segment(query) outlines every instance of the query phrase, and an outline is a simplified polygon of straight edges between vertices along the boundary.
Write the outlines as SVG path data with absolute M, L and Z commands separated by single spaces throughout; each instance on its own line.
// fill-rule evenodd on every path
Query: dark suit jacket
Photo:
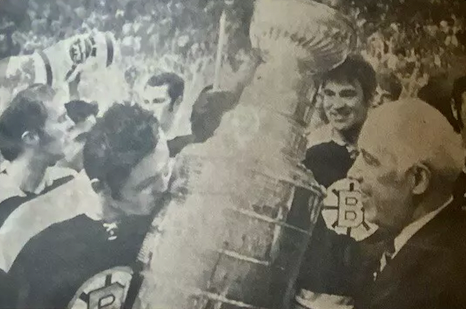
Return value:
M 466 308 L 466 214 L 456 203 L 452 203 L 416 233 L 401 249 L 391 262 L 384 269 L 375 281 L 371 281 L 368 285 L 360 289 L 361 294 L 356 300 L 356 308 L 361 309 L 447 309 Z

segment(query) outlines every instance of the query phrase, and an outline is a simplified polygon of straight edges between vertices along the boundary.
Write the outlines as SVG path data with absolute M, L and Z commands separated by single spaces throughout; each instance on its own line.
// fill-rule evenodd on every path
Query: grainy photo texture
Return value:
M 455 0 L 0 0 L 0 308 L 19 309 L 466 309 L 466 128 L 466 1 Z

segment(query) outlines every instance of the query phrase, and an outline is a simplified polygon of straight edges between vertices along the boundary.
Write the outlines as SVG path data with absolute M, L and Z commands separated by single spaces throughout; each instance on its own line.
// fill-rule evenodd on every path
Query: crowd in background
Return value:
M 218 39 L 219 21 L 224 5 L 223 1 L 198 0 L 194 1 L 158 1 L 127 0 L 109 1 L 102 0 L 56 1 L 23 0 L 19 1 L 8 0 L 0 12 L 3 16 L 0 25 L 0 57 L 21 54 L 29 54 L 37 50 L 43 49 L 62 39 L 95 29 L 114 33 L 124 55 L 127 81 L 131 85 L 139 72 L 160 66 L 161 57 L 173 71 L 181 72 L 185 67 L 201 58 L 210 59 L 215 53 Z M 430 76 L 455 72 L 465 61 L 464 55 L 466 39 L 464 11 L 466 5 L 463 1 L 429 0 L 405 0 L 377 1 L 361 0 L 355 1 L 321 0 L 321 2 L 339 9 L 354 21 L 358 32 L 359 52 L 371 63 L 378 73 L 394 72 L 401 81 L 404 89 L 403 96 L 415 96 L 420 88 L 426 84 Z M 236 1 L 230 14 L 236 15 L 227 27 L 229 34 L 229 51 L 225 57 L 233 69 L 240 67 L 249 48 L 247 22 L 251 15 L 252 1 Z M 159 63 L 153 63 L 157 57 Z
M 21 0 L 29 3 L 22 14 L 18 12 L 17 20 L 13 20 L 9 11 L 3 19 L 4 36 L 0 38 L 0 57 L 21 54 L 28 54 L 45 48 L 62 39 L 81 33 L 85 33 L 95 30 L 112 32 L 120 44 L 126 64 L 138 70 L 155 65 L 154 59 L 161 57 L 175 63 L 171 69 L 180 69 L 200 58 L 212 56 L 215 52 L 218 33 L 219 21 L 224 5 L 222 1 L 148 1 L 130 0 L 108 1 L 87 0 L 73 1 L 53 1 Z M 238 16 L 238 23 L 227 26 L 229 32 L 247 34 L 243 24 L 245 12 L 250 12 L 250 4 L 239 3 L 229 12 Z M 237 53 L 238 49 L 245 48 L 246 35 L 233 35 L 229 45 L 232 55 Z M 240 59 L 228 57 L 233 66 Z
M 443 1 L 433 0 L 429 2 L 412 0 L 397 0 L 395 1 L 352 1 L 356 6 L 352 8 L 351 14 L 357 21 L 357 27 L 360 31 L 360 46 L 362 54 L 367 58 L 378 72 L 386 70 L 395 72 L 404 85 L 406 96 L 416 96 L 417 90 L 427 83 L 429 77 L 446 73 L 453 74 L 460 74 L 454 70 L 464 62 L 465 41 L 464 16 L 461 15 L 464 10 L 465 3 L 460 1 Z
M 43 307 L 64 307 L 95 275 L 116 266 L 126 265 L 136 259 L 153 212 L 161 210 L 145 207 L 163 205 L 177 154 L 188 145 L 205 142 L 217 128 L 224 113 L 234 106 L 239 93 L 210 93 L 214 62 L 219 32 L 219 20 L 226 4 L 217 0 L 168 0 L 154 1 L 132 0 L 58 0 L 7 0 L 0 10 L 1 26 L 0 49 L 1 57 L 31 54 L 77 34 L 97 31 L 112 32 L 120 54 L 115 69 L 120 76 L 106 79 L 116 71 L 83 73 L 79 93 L 83 101 L 73 100 L 63 106 L 53 103 L 56 95 L 48 85 L 33 85 L 18 94 L 1 114 L 0 121 L 5 162 L 0 174 L 14 187 L 0 217 L 5 223 L 3 243 L 15 239 L 17 246 L 3 245 L 3 262 L 0 258 L 0 287 L 13 291 L 3 302 L 11 307 L 30 307 L 41 303 Z M 323 213 L 318 219 L 300 275 L 296 300 L 301 308 L 313 308 L 314 293 L 354 299 L 361 304 L 370 304 L 374 300 L 358 293 L 378 286 L 377 278 L 398 252 L 394 249 L 388 261 L 386 244 L 395 249 L 397 239 L 406 222 L 416 223 L 415 215 L 406 211 L 413 200 L 421 215 L 453 205 L 449 197 L 464 163 L 460 140 L 449 149 L 444 144 L 453 140 L 462 126 L 450 127 L 446 120 L 462 121 L 464 86 L 457 87 L 459 105 L 451 111 L 452 90 L 444 97 L 432 97 L 437 88 L 427 87 L 434 77 L 445 73 L 452 78 L 464 59 L 465 46 L 464 17 L 456 15 L 464 6 L 461 1 L 414 0 L 371 1 L 320 0 L 320 2 L 337 8 L 352 19 L 358 34 L 358 51 L 362 57 L 348 57 L 343 64 L 324 74 L 317 97 L 322 107 L 322 136 L 313 135 L 303 165 L 311 171 L 319 184 L 327 188 L 348 176 L 363 185 L 365 210 L 372 208 L 371 222 L 382 228 L 357 245 L 348 233 L 343 238 L 332 232 Z M 464 221 L 458 220 L 445 225 L 457 228 L 440 234 L 444 239 L 430 245 L 457 254 L 437 257 L 434 266 L 416 269 L 422 282 L 398 281 L 421 289 L 411 295 L 403 295 L 407 290 L 403 286 L 391 293 L 402 304 L 411 302 L 416 305 L 396 308 L 418 308 L 437 296 L 424 291 L 424 281 L 446 283 L 456 305 L 465 303 L 462 287 L 455 284 L 466 279 L 454 277 L 466 251 L 463 240 L 457 242 L 457 235 L 466 235 Z M 60 163 L 73 170 L 67 181 L 80 181 L 79 176 L 86 174 L 85 184 L 103 200 L 101 214 L 86 213 L 86 217 L 50 206 L 51 216 L 37 206 L 55 182 L 47 173 L 50 166 L 62 167 Z M 247 30 L 253 1 L 235 1 L 226 13 L 231 15 L 226 27 L 228 46 L 225 56 L 231 70 L 239 70 L 246 61 L 249 50 Z M 414 163 L 403 175 L 403 181 L 390 178 L 399 171 L 385 169 L 385 153 L 370 155 L 370 145 L 375 142 L 387 147 L 404 162 L 396 139 L 400 139 Z M 189 120 L 190 134 L 169 136 L 178 109 L 187 99 L 192 98 Z M 138 78 L 144 81 L 138 104 L 116 104 L 106 109 L 103 98 L 112 103 L 130 96 Z M 104 261 L 88 273 L 77 273 L 85 269 L 64 264 L 57 268 L 54 259 L 61 262 L 68 253 L 70 261 L 93 268 L 91 261 Z M 68 251 L 69 245 L 82 240 L 89 248 L 76 246 L 81 252 Z M 435 140 L 433 121 L 437 121 L 444 130 Z M 442 165 L 444 152 L 456 159 L 447 166 Z M 102 259 L 109 252 L 118 252 L 110 256 L 125 257 L 117 261 Z M 438 264 L 446 267 L 442 274 L 431 274 Z M 129 220 L 133 215 L 147 217 L 135 224 Z M 60 197 L 66 198 L 62 191 L 55 191 L 50 200 Z M 426 102 L 397 99 L 417 96 Z M 444 294 L 440 293 L 438 308 L 444 308 Z M 457 219 L 464 216 L 462 209 L 455 209 Z M 461 190 L 453 202 L 463 202 Z M 99 105 L 87 102 L 88 97 L 95 97 Z M 397 216 L 391 223 L 391 212 L 405 220 L 400 223 Z M 408 237 L 402 245 L 413 249 Z M 130 234 L 137 231 L 139 236 L 136 243 Z M 419 110 L 419 117 L 405 118 Z M 405 260 L 401 254 L 397 262 L 402 266 Z M 23 128 L 16 125 L 23 122 L 32 126 Z M 51 297 L 55 295 L 66 295 L 58 301 Z M 355 308 L 386 308 L 382 305 Z M 382 130 L 373 129 L 383 120 Z M 446 113 L 438 103 L 449 106 Z M 428 89 L 425 98 L 419 89 Z M 127 88 L 117 78 L 126 79 Z M 436 229 L 431 230 L 432 235 L 440 235 Z M 127 251 L 120 241 L 133 249 Z M 418 143 L 425 135 L 427 143 Z M 144 231 L 132 229 L 144 225 Z M 384 106 L 374 112 L 371 107 Z M 31 110 L 42 112 L 37 117 Z M 409 187 L 414 180 L 417 188 Z M 366 121 L 371 125 L 364 130 Z

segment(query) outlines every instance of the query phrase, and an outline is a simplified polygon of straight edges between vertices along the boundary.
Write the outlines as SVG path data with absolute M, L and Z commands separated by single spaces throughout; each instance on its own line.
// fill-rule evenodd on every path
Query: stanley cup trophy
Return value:
M 205 143 L 189 145 L 180 155 L 178 175 L 182 192 L 174 196 L 162 215 L 156 218 L 140 256 L 147 267 L 143 272 L 144 279 L 135 308 L 191 309 L 210 308 L 236 309 L 243 308 L 285 309 L 289 307 L 303 254 L 320 210 L 323 194 L 310 173 L 298 166 L 306 152 L 305 128 L 309 122 L 311 105 L 305 98 L 304 81 L 299 70 L 312 68 L 314 73 L 326 71 L 342 63 L 355 45 L 354 32 L 347 20 L 336 11 L 322 4 L 307 0 L 257 0 L 250 28 L 250 37 L 253 47 L 259 50 L 262 60 L 250 85 L 245 88 L 237 106 L 225 115 L 214 136 Z M 305 204 L 307 217 L 297 216 L 301 221 L 290 218 L 298 197 L 304 191 L 309 193 L 300 205 Z

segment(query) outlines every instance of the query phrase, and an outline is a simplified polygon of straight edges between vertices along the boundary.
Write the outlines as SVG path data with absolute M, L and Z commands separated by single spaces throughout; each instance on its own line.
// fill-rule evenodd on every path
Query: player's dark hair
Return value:
M 372 66 L 361 57 L 357 56 L 349 56 L 342 64 L 327 72 L 322 76 L 323 86 L 329 81 L 353 83 L 357 80 L 361 85 L 364 96 L 364 103 L 369 104 L 372 100 L 374 96 L 377 85 L 376 74 Z
M 65 104 L 66 109 L 68 117 L 76 124 L 81 122 L 85 120 L 90 116 L 97 116 L 99 111 L 99 106 L 95 103 L 90 103 L 80 100 L 74 100 Z
M 159 124 L 157 120 L 150 112 L 146 111 L 137 105 L 132 106 L 121 104 L 114 104 L 97 122 L 93 129 L 88 133 L 83 152 L 83 158 L 84 168 L 90 179 L 96 179 L 105 184 L 110 188 L 113 198 L 118 199 L 120 196 L 120 190 L 126 181 L 134 167 L 145 157 L 155 149 L 159 140 Z
M 455 118 L 452 111 L 450 103 L 452 100 L 452 83 L 448 79 L 445 73 L 440 75 L 436 76 L 430 78 L 428 83 L 418 91 L 418 98 L 419 98 L 435 108 L 442 113 L 452 126 L 457 133 L 459 133 L 461 128 L 460 120 Z
M 185 86 L 185 82 L 181 77 L 174 73 L 164 73 L 152 76 L 147 82 L 145 86 L 156 87 L 168 85 L 168 93 L 171 99 L 170 110 L 172 111 L 175 104 L 178 100 L 183 97 Z
M 18 93 L 13 99 L 9 105 L 0 116 L 0 151 L 5 159 L 11 161 L 15 160 L 24 150 L 24 146 L 22 138 L 23 134 L 28 131 L 37 133 L 43 141 L 47 135 L 44 131 L 45 123 L 49 114 L 43 102 L 53 99 L 54 93 L 53 89 L 46 85 L 39 84 L 35 84 Z
M 403 55 L 401 56 L 406 57 L 406 50 L 404 48 L 400 47 L 401 48 L 397 48 L 394 53 L 396 55 Z
M 464 129 L 464 124 L 462 120 L 461 115 L 460 117 L 463 108 L 463 104 L 462 95 L 466 90 L 466 75 L 455 80 L 454 84 L 453 85 L 452 95 L 455 108 L 458 113 L 457 122 L 458 120 L 458 125 L 460 129 Z

